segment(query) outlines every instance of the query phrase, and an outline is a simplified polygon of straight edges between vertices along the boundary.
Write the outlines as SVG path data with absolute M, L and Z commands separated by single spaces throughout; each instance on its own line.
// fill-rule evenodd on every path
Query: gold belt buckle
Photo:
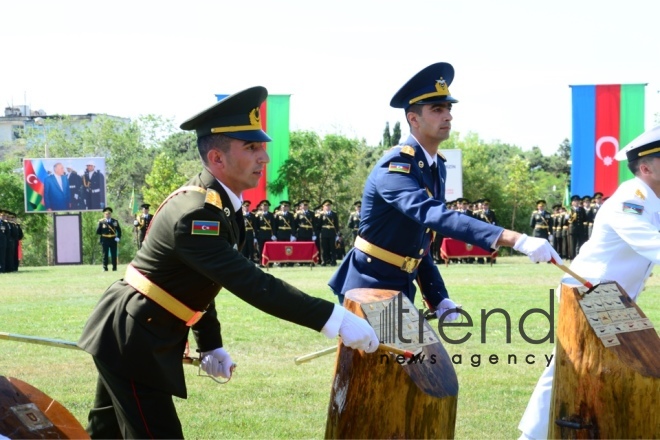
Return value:
M 417 267 L 419 264 L 421 260 L 420 259 L 416 259 L 409 257 L 404 257 L 404 259 L 400 269 L 408 273 L 412 273 Z

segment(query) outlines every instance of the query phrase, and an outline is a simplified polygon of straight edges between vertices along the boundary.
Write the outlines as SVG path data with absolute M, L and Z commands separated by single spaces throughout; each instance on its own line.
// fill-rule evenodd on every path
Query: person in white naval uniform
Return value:
M 628 166 L 635 177 L 621 184 L 615 192 L 600 208 L 595 218 L 592 234 L 570 266 L 574 272 L 594 283 L 607 280 L 618 282 L 634 302 L 643 289 L 646 280 L 650 275 L 655 264 L 660 264 L 660 125 L 642 134 L 614 156 L 619 161 L 628 159 Z M 534 390 L 518 428 L 522 431 L 521 439 L 537 439 L 548 438 L 549 418 L 554 370 L 554 355 L 553 360 L 543 373 Z M 561 282 L 569 281 L 571 277 L 565 276 Z

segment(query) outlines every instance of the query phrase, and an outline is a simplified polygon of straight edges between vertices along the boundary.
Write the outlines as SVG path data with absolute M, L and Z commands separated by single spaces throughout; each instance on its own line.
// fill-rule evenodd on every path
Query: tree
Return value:
M 530 171 L 530 165 L 528 161 L 519 156 L 514 156 L 510 161 L 506 169 L 507 181 L 504 187 L 505 196 L 508 203 L 512 210 L 511 221 L 511 229 L 516 230 L 520 230 L 524 228 L 516 228 L 516 216 L 522 207 L 529 207 L 533 202 L 536 193 L 536 189 L 532 182 Z
M 401 138 L 401 129 L 400 122 L 397 121 L 394 126 L 391 140 L 391 144 L 392 146 L 399 145 Z
M 158 205 L 162 203 L 167 197 L 170 194 L 185 183 L 190 177 L 181 174 L 177 169 L 175 161 L 164 152 L 160 152 L 154 160 L 152 169 L 145 179 L 146 185 L 143 192 L 143 198 L 150 201 L 151 204 Z
M 392 140 L 390 132 L 389 122 L 386 122 L 386 125 L 383 134 L 382 145 L 385 146 L 391 146 L 392 144 Z
M 323 138 L 311 131 L 295 131 L 291 133 L 289 157 L 280 168 L 278 178 L 269 184 L 269 189 L 274 192 L 281 192 L 286 186 L 293 201 L 305 198 L 310 200 L 312 204 L 318 203 L 327 198 L 332 199 L 334 203 L 333 209 L 341 213 L 348 212 L 352 203 L 360 197 L 366 175 L 365 168 L 360 164 L 365 163 L 366 152 L 370 150 L 365 146 L 364 141 L 349 139 L 341 135 L 327 135 Z M 365 173 L 363 177 L 355 177 L 359 174 Z

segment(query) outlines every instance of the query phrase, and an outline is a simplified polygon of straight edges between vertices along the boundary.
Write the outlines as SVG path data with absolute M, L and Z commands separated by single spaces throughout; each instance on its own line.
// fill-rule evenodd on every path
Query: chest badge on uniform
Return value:
M 191 230 L 192 235 L 212 235 L 216 236 L 219 235 L 220 227 L 219 222 L 215 221 L 202 221 L 196 220 L 192 222 L 192 232 Z
M 224 210 L 225 215 L 228 217 L 230 216 L 230 209 L 227 207 L 225 207 Z
M 405 173 L 409 173 L 411 165 L 408 163 L 390 162 L 389 166 L 388 171 L 393 172 Z
M 420 169 L 424 168 L 424 162 L 420 160 L 418 163 L 418 165 L 420 168 Z

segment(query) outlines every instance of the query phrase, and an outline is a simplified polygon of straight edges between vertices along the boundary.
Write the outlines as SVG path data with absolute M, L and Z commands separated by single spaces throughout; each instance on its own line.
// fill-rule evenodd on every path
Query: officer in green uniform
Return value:
M 551 214 L 545 210 L 546 202 L 545 200 L 539 200 L 536 202 L 537 210 L 532 213 L 530 221 L 530 226 L 533 230 L 533 237 L 548 239 L 553 226 Z
M 571 199 L 571 207 L 569 217 L 567 221 L 568 225 L 568 235 L 569 245 L 567 255 L 568 258 L 572 260 L 576 257 L 583 242 L 583 236 L 582 231 L 586 216 L 583 207 L 580 205 L 581 199 L 579 195 L 573 195 Z
M 309 209 L 309 200 L 304 199 L 298 202 L 299 209 L 295 214 L 295 232 L 297 241 L 316 241 L 316 236 L 314 230 L 314 212 Z
M 361 216 L 360 211 L 361 213 L 361 201 L 357 201 L 353 203 L 354 208 L 354 212 L 350 214 L 348 222 L 347 227 L 351 232 L 352 236 L 352 240 L 351 245 L 353 244 L 358 234 L 360 220 Z
M 188 335 L 191 328 L 201 355 L 201 367 L 208 375 L 230 378 L 234 362 L 223 346 L 218 311 L 214 299 L 222 287 L 223 294 L 233 293 L 250 304 L 272 315 L 321 332 L 332 339 L 340 334 L 345 345 L 372 353 L 378 346 L 377 336 L 367 322 L 342 308 L 327 301 L 309 296 L 292 286 L 262 271 L 239 253 L 245 237 L 240 199 L 242 191 L 256 186 L 269 160 L 264 143 L 271 140 L 262 130 L 258 110 L 268 94 L 264 87 L 253 87 L 228 97 L 182 124 L 181 129 L 196 131 L 204 170 L 163 202 L 153 219 L 142 248 L 128 267 L 125 276 L 106 290 L 86 324 L 78 345 L 92 355 L 99 373 L 95 403 L 89 415 L 88 431 L 92 438 L 183 438 L 183 431 L 171 396 L 187 397 L 182 361 Z
M 255 215 L 251 210 L 250 212 L 251 201 L 245 199 L 242 203 L 243 216 L 246 233 L 245 243 L 241 251 L 242 255 L 249 260 L 259 264 L 255 255 L 255 250 L 257 242 L 254 232 L 254 225 Z
M 152 218 L 154 217 L 149 213 L 150 205 L 145 203 L 141 205 L 142 213 L 138 214 L 134 221 L 134 225 L 137 230 L 138 234 L 138 242 L 137 240 L 138 249 L 140 249 L 144 240 L 147 231 Z
M 117 244 L 121 238 L 121 228 L 118 221 L 112 218 L 111 215 L 113 211 L 111 207 L 106 207 L 103 211 L 105 217 L 98 221 L 96 234 L 100 236 L 100 242 L 103 254 L 102 261 L 104 271 L 108 271 L 108 253 L 111 254 L 112 271 L 117 271 Z

